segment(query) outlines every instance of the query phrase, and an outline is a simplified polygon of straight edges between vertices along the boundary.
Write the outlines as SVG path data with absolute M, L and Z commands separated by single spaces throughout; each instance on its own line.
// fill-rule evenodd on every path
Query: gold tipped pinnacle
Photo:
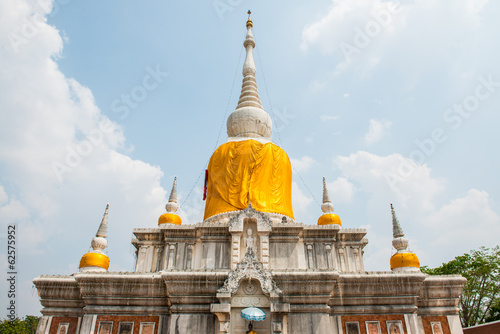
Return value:
M 247 19 L 246 25 L 247 29 L 249 27 L 253 27 L 253 23 L 250 17 L 251 12 L 249 9 L 248 12 L 247 12 L 249 16 L 248 17 L 248 21 Z

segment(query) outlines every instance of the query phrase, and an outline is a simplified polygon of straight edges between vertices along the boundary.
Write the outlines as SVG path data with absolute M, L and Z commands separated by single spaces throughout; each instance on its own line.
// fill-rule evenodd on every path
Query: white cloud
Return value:
M 458 73 L 464 71 L 465 59 L 488 58 L 484 50 L 492 48 L 492 40 L 485 37 L 491 33 L 482 28 L 484 17 L 482 11 L 490 1 L 458 0 L 453 2 L 428 0 L 409 2 L 405 1 L 333 0 L 331 6 L 321 18 L 304 27 L 302 34 L 301 49 L 308 52 L 320 51 L 323 55 L 335 55 L 338 63 L 333 74 L 338 74 L 350 68 L 355 68 L 363 75 L 369 70 L 381 64 L 390 64 L 391 68 L 407 75 L 408 85 L 431 66 L 445 66 Z M 468 43 L 457 43 L 458 40 L 468 41 Z M 453 6 L 453 11 L 448 10 Z
M 330 183 L 327 183 L 327 187 L 329 191 L 330 197 L 334 205 L 337 203 L 344 203 L 352 201 L 356 191 L 356 188 L 354 184 L 348 181 L 348 179 L 344 177 L 338 177 L 336 180 Z
M 366 152 L 360 151 L 349 156 L 334 157 L 334 166 L 339 169 L 345 179 L 337 183 L 356 183 L 356 192 L 363 193 L 367 198 L 366 210 L 368 219 L 367 224 L 379 228 L 371 230 L 367 237 L 370 241 L 367 251 L 366 264 L 370 270 L 385 268 L 390 256 L 391 224 L 389 203 L 394 203 L 397 215 L 410 243 L 411 249 L 419 256 L 422 265 L 438 266 L 443 262 L 483 245 L 492 247 L 499 242 L 497 237 L 500 232 L 500 215 L 494 211 L 488 192 L 470 189 L 465 196 L 454 199 L 448 202 L 443 201 L 443 195 L 446 189 L 446 184 L 443 180 L 432 176 L 430 168 L 426 165 L 415 165 L 409 159 L 397 154 L 379 156 Z M 393 182 L 393 176 L 397 181 Z M 380 258 L 384 254 L 384 258 Z
M 195 187 L 188 198 L 185 199 L 179 196 L 179 205 L 183 205 L 179 208 L 178 215 L 182 218 L 183 224 L 193 224 L 198 222 L 202 220 L 204 216 L 205 203 L 203 200 L 203 189 L 200 187 Z
M 460 244 L 469 250 L 476 249 L 482 246 L 492 247 L 498 245 L 498 235 L 500 235 L 500 218 L 499 214 L 492 210 L 490 197 L 487 192 L 474 189 L 470 189 L 465 196 L 453 200 L 428 216 L 428 220 L 424 221 L 426 228 L 432 229 L 433 233 L 432 249 L 447 255 L 450 259 L 459 254 L 455 254 L 449 251 L 450 247 L 452 250 L 456 244 Z
M 41 13 L 46 13 L 34 3 L 3 1 L 0 6 L 0 61 L 2 65 L 0 80 L 0 109 L 2 113 L 2 130 L 0 134 L 0 158 L 4 179 L 9 181 L 9 191 L 0 186 L 0 220 L 6 224 L 18 223 L 19 258 L 31 259 L 20 263 L 18 282 L 23 282 L 19 298 L 23 301 L 32 300 L 29 289 L 23 289 L 36 276 L 42 274 L 70 274 L 78 268 L 68 269 L 65 263 L 76 263 L 88 249 L 100 221 L 106 202 L 110 202 L 107 252 L 111 260 L 111 268 L 132 268 L 133 258 L 130 249 L 131 232 L 134 227 L 154 227 L 166 201 L 166 192 L 159 183 L 164 173 L 160 168 L 130 157 L 118 151 L 125 145 L 125 139 L 122 128 L 101 113 L 90 90 L 62 73 L 55 60 L 61 52 L 63 44 L 59 31 L 46 23 L 45 18 L 38 16 L 33 33 L 28 36 L 23 35 L 24 24 Z M 19 314 L 36 314 L 41 307 L 35 302 L 20 303 Z M 54 169 L 54 161 L 64 167 L 62 177 L 58 178 Z M 21 44 L 12 44 L 12 33 L 20 36 Z
M 364 137 L 364 141 L 367 145 L 371 145 L 381 140 L 385 136 L 389 135 L 389 130 L 392 124 L 393 123 L 384 119 L 379 121 L 371 118 L 368 131 Z
M 301 222 L 303 222 L 307 224 L 311 224 L 315 223 L 315 219 L 317 219 L 321 213 L 319 204 L 318 207 L 318 217 L 315 218 L 309 207 L 312 202 L 313 202 L 313 198 L 306 195 L 298 185 L 296 182 L 292 182 L 292 204 L 294 212 L 295 220 Z
M 295 174 L 295 172 L 303 173 L 301 172 L 307 172 L 316 162 L 315 160 L 308 156 L 304 156 L 298 159 L 294 159 L 292 158 L 290 159 L 292 167 L 292 170 Z
M 0 185 L 0 221 L 6 224 L 15 224 L 19 222 L 24 221 L 29 218 L 29 213 L 25 206 L 18 200 L 14 198 L 9 198 L 2 185 Z
M 6 192 L 5 191 L 4 187 L 1 184 L 0 187 L 0 205 L 2 205 L 8 201 L 8 196 Z
M 444 180 L 431 177 L 431 169 L 426 165 L 415 165 L 410 159 L 398 154 L 393 154 L 386 156 L 380 156 L 364 151 L 359 151 L 348 156 L 339 156 L 334 158 L 334 164 L 348 180 L 355 180 L 359 190 L 369 193 L 372 197 L 373 204 L 373 208 L 387 207 L 389 203 L 394 201 L 405 207 L 411 206 L 421 212 L 428 212 L 434 208 L 434 199 L 444 188 Z
M 404 6 L 398 3 L 378 0 L 374 1 L 366 0 L 336 0 L 326 15 L 319 20 L 307 26 L 303 29 L 302 36 L 301 49 L 306 51 L 314 47 L 319 48 L 324 54 L 329 54 L 340 52 L 342 45 L 346 43 L 352 44 L 356 48 L 362 47 L 356 43 L 356 37 L 358 30 L 363 32 L 367 31 L 377 35 L 381 34 L 383 35 L 394 30 L 404 21 L 398 18 L 404 11 Z M 380 27 L 378 34 L 374 28 L 377 26 Z

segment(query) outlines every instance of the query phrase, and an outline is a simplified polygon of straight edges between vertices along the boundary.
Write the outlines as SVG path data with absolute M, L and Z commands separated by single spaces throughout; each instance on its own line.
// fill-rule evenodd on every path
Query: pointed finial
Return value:
M 323 177 L 323 202 L 321 208 L 324 214 L 318 219 L 318 225 L 328 225 L 335 224 L 341 226 L 341 220 L 339 216 L 334 213 L 334 207 L 331 201 L 329 196 L 325 177 Z
M 404 234 L 397 218 L 393 207 L 392 203 L 390 203 L 392 217 L 393 229 L 393 237 L 396 238 L 400 237 L 404 237 Z
M 177 199 L 177 179 L 175 176 L 172 188 L 170 195 L 169 200 L 165 207 L 168 214 L 169 213 L 174 213 L 176 212 L 178 208 Z
M 334 207 L 330 199 L 326 184 L 326 180 L 324 176 L 323 178 L 323 203 L 321 206 L 322 211 L 325 213 L 333 213 L 334 209 Z
M 264 111 L 258 92 L 256 78 L 256 66 L 254 60 L 253 51 L 256 46 L 252 31 L 253 23 L 249 17 L 246 25 L 247 29 L 247 33 L 243 44 L 246 51 L 246 55 L 242 71 L 243 79 L 241 93 L 235 110 L 229 116 L 227 122 L 227 129 L 228 137 L 232 138 L 236 137 L 253 138 L 262 138 L 267 140 L 271 140 L 272 128 L 272 124 L 271 117 Z
M 328 191 L 326 185 L 326 180 L 324 176 L 323 179 L 323 203 L 331 202 Z
M 173 187 L 172 188 L 169 199 L 169 202 L 176 202 L 177 204 L 177 177 L 174 177 Z
M 107 271 L 109 267 L 109 257 L 102 252 L 107 246 L 106 233 L 107 235 L 107 219 L 109 206 L 108 202 L 100 225 L 95 237 L 91 240 L 91 246 L 93 250 L 83 255 L 80 261 L 79 269 L 81 272 L 86 271 Z
M 93 249 L 93 252 L 102 253 L 102 252 L 107 246 L 107 239 L 106 241 L 107 233 L 107 222 L 109 206 L 108 202 L 101 222 L 95 237 L 92 240 L 91 245 Z
M 101 237 L 106 238 L 107 230 L 107 220 L 109 207 L 109 203 L 107 203 L 105 211 L 101 222 L 100 225 L 96 234 L 96 237 Z
M 418 257 L 412 252 L 408 250 L 408 239 L 405 237 L 395 213 L 392 203 L 390 205 L 391 209 L 393 228 L 393 236 L 392 245 L 398 251 L 391 257 L 390 262 L 391 270 L 397 272 L 420 272 L 420 263 Z
M 248 28 L 249 27 L 253 27 L 253 22 L 252 22 L 250 17 L 251 13 L 250 9 L 249 11 L 248 9 L 248 19 L 246 23 L 246 27 Z

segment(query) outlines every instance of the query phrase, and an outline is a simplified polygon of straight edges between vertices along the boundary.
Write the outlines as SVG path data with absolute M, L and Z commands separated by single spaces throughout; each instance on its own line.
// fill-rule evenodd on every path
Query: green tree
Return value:
M 432 269 L 427 267 L 421 267 L 422 272 L 432 275 L 438 275 L 459 274 L 466 278 L 467 282 L 464 287 L 459 303 L 459 314 L 463 328 L 483 323 L 493 318 L 495 309 L 500 306 L 500 247 L 497 246 L 491 249 L 482 247 L 478 250 L 473 250 L 469 253 L 459 256 L 437 268 Z
M 490 308 L 487 317 L 485 318 L 485 322 L 491 322 L 500 320 L 500 298 L 497 298 L 496 302 Z
M 0 333 L 5 334 L 35 334 L 39 321 L 39 317 L 33 316 L 27 316 L 23 319 L 17 318 L 13 320 L 0 320 Z

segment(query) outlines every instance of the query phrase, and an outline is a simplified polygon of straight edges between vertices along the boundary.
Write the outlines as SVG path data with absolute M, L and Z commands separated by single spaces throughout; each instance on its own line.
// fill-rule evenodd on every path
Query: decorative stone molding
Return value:
M 270 117 L 263 109 L 249 105 L 235 110 L 228 118 L 227 123 L 227 132 L 229 137 L 261 137 L 270 138 L 272 131 L 272 122 Z M 248 96 L 248 100 L 252 100 L 252 98 Z
M 238 297 L 233 297 L 231 301 L 231 306 L 234 307 L 242 307 L 244 308 L 252 306 L 257 307 L 269 307 L 270 301 L 269 303 L 269 298 L 265 296 L 242 296 Z
M 259 281 L 262 289 L 265 294 L 269 294 L 273 293 L 277 294 L 281 294 L 282 292 L 276 285 L 273 279 L 270 271 L 265 269 L 261 261 L 257 261 L 255 253 L 253 249 L 249 249 L 242 261 L 238 263 L 236 269 L 229 272 L 228 278 L 225 281 L 223 286 L 217 291 L 220 293 L 235 293 L 239 288 L 241 280 L 246 279 L 255 279 Z
M 244 293 L 248 295 L 253 295 L 257 294 L 258 290 L 258 286 L 253 282 L 251 281 L 243 284 L 242 288 Z
M 260 236 L 260 242 L 261 256 L 261 260 L 263 264 L 264 269 L 269 269 L 269 261 L 270 263 L 269 255 L 269 236 L 270 235 L 266 234 Z
M 271 230 L 272 222 L 266 214 L 258 211 L 253 208 L 250 202 L 248 207 L 242 210 L 238 211 L 238 213 L 229 220 L 228 225 L 230 230 L 243 230 L 243 223 L 245 218 L 255 218 L 257 221 L 257 226 L 259 231 L 266 230 Z
M 235 270 L 239 261 L 241 244 L 240 239 L 241 241 L 241 233 L 237 232 L 233 232 L 232 238 L 232 242 L 231 253 L 232 254 L 231 261 L 231 270 Z

